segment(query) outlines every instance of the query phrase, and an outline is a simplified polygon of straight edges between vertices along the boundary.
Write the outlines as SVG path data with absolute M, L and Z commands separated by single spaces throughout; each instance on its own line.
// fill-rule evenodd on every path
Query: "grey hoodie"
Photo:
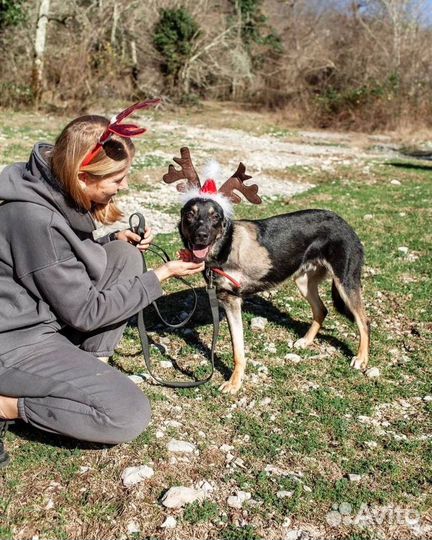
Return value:
M 151 271 L 103 290 L 97 290 L 95 285 L 102 276 L 106 267 L 106 254 L 104 248 L 92 238 L 95 224 L 89 213 L 76 207 L 61 190 L 44 157 L 51 145 L 40 143 L 35 146 L 28 163 L 19 163 L 6 167 L 0 174 L 0 226 L 0 354 L 41 340 L 66 325 L 83 332 L 87 332 L 123 321 L 135 314 L 161 295 L 162 291 L 158 278 Z

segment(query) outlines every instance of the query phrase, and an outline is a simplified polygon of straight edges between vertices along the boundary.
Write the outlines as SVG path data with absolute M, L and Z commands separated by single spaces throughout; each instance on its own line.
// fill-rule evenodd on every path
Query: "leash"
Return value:
M 214 274 L 211 270 L 208 275 L 209 281 L 206 290 L 208 297 L 212 316 L 213 326 L 213 331 L 210 360 L 211 367 L 211 371 L 209 375 L 203 379 L 192 381 L 186 381 L 164 380 L 155 375 L 152 366 L 150 351 L 150 344 L 144 320 L 144 310 L 140 310 L 138 314 L 138 328 L 142 349 L 143 355 L 148 372 L 155 381 L 162 385 L 173 388 L 190 388 L 197 387 L 208 382 L 212 378 L 214 371 L 214 357 L 219 330 L 219 310 L 218 301 L 216 295 L 216 289 L 213 282 Z M 177 279 L 185 284 L 192 290 L 194 297 L 194 304 L 188 316 L 181 322 L 176 324 L 170 323 L 163 318 L 155 300 L 152 304 L 161 321 L 167 326 L 171 328 L 177 329 L 186 325 L 193 315 L 196 309 L 198 300 L 196 290 L 184 279 L 178 276 Z M 145 231 L 145 218 L 141 213 L 137 212 L 131 215 L 129 219 L 130 230 L 139 235 L 143 240 Z M 169 256 L 165 250 L 159 246 L 153 244 L 148 250 L 158 256 L 165 262 L 171 261 Z M 147 271 L 147 264 L 143 253 L 143 272 Z M 138 222 L 135 226 L 133 222 L 136 217 Z

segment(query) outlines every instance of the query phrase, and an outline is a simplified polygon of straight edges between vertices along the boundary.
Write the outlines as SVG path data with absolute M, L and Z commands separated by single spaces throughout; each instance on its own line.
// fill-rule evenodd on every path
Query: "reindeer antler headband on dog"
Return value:
M 228 213 L 232 213 L 231 203 L 240 203 L 242 199 L 235 191 L 242 193 L 247 200 L 255 204 L 260 204 L 262 201 L 258 194 L 258 186 L 255 184 L 247 185 L 243 182 L 253 177 L 245 174 L 246 166 L 241 162 L 236 171 L 218 190 L 214 179 L 208 177 L 202 187 L 198 175 L 192 163 L 189 148 L 185 147 L 180 149 L 181 158 L 174 157 L 173 159 L 181 168 L 180 172 L 171 163 L 167 172 L 163 177 L 164 182 L 170 184 L 179 180 L 188 180 L 177 184 L 177 190 L 186 194 L 188 200 L 195 197 L 213 199 L 221 205 L 224 210 L 228 210 Z
M 99 139 L 96 145 L 86 156 L 83 161 L 81 166 L 88 166 L 98 154 L 106 142 L 111 139 L 113 133 L 125 138 L 130 138 L 139 136 L 145 133 L 148 129 L 139 127 L 135 124 L 122 124 L 121 122 L 137 110 L 146 109 L 158 105 L 161 101 L 161 99 L 157 98 L 134 104 L 118 114 L 112 117 L 109 124 Z

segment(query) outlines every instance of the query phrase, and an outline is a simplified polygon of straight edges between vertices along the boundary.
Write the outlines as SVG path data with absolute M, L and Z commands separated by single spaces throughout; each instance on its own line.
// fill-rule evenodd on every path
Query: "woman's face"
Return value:
M 120 191 L 128 188 L 128 176 L 130 169 L 130 164 L 127 168 L 117 173 L 115 173 L 98 178 L 89 174 L 85 174 L 82 179 L 86 185 L 86 193 L 92 202 L 93 203 L 105 205 L 109 203 L 116 194 Z

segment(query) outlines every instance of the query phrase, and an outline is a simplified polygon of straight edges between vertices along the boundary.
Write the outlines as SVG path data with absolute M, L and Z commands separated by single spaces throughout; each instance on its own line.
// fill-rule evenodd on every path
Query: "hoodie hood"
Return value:
M 50 165 L 46 157 L 48 152 L 54 147 L 46 143 L 38 143 L 34 147 L 27 163 L 16 163 L 5 168 L 0 175 L 0 200 L 5 202 L 12 201 L 26 202 L 46 207 L 58 212 L 66 219 L 73 230 L 83 233 L 92 233 L 96 228 L 94 220 L 89 212 L 78 207 L 63 190 L 61 185 L 52 173 Z

